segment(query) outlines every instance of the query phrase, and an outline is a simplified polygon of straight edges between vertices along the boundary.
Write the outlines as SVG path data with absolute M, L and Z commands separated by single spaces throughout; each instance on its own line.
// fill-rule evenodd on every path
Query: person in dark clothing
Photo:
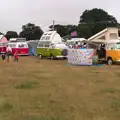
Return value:
M 2 53 L 2 60 L 5 61 L 6 57 L 5 53 Z
M 105 44 L 102 44 L 101 47 L 101 58 L 104 58 L 106 55 Z

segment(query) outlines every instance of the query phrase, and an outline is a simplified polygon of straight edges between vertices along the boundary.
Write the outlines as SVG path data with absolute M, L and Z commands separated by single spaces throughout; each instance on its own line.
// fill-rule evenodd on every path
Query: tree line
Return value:
M 107 27 L 120 27 L 120 24 L 119 24 L 114 16 L 110 15 L 105 11 L 102 9 L 94 8 L 90 10 L 85 10 L 80 17 L 80 19 L 78 25 L 64 25 L 58 24 L 54 25 L 54 29 L 59 33 L 61 37 L 66 37 L 70 39 L 71 38 L 70 34 L 72 33 L 70 32 L 76 31 L 77 33 L 77 37 L 88 38 L 102 30 L 106 28 Z M 32 23 L 28 23 L 28 24 L 22 26 L 22 31 L 18 34 L 17 32 L 13 31 L 8 31 L 5 35 L 8 40 L 11 38 L 22 37 L 26 38 L 26 40 L 39 40 L 43 33 L 43 31 L 40 26 L 36 26 L 36 25 Z M 49 29 L 52 30 L 53 26 L 52 24 L 50 27 L 49 25 Z

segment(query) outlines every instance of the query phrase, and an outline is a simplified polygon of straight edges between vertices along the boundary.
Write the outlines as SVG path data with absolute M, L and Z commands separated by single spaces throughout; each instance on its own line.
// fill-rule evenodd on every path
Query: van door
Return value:
M 49 57 L 50 55 L 50 43 L 48 42 L 47 41 L 44 45 L 44 55 L 45 57 Z
M 116 48 L 115 44 L 111 43 L 110 45 L 109 43 L 109 49 L 107 49 L 106 54 L 106 58 L 111 57 L 113 61 L 115 60 L 117 56 L 117 51 L 119 50 L 116 50 Z
M 39 42 L 37 48 L 37 52 L 38 56 L 40 53 L 43 57 L 44 55 L 44 43 L 43 42 Z

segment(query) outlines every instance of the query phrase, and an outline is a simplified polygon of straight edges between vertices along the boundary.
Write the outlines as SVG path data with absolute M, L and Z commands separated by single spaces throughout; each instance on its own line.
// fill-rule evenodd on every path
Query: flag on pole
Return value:
M 74 32 L 71 32 L 71 37 L 76 37 L 77 36 L 77 32 L 76 31 L 72 31 Z

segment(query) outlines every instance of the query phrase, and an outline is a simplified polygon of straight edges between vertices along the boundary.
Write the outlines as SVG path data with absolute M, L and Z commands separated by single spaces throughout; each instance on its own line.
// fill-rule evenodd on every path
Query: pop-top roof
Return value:
M 25 42 L 26 40 L 26 38 L 12 38 L 11 37 L 10 42 Z

